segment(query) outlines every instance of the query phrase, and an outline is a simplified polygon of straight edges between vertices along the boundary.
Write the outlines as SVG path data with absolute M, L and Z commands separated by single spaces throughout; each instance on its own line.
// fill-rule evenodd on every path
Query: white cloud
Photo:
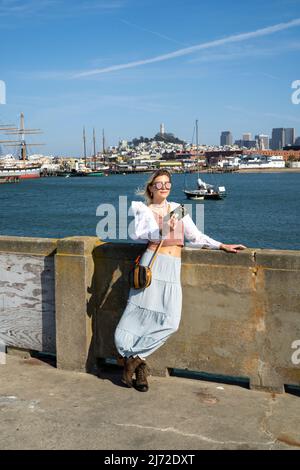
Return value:
M 102 74 L 125 69 L 133 68 L 152 63 L 160 62 L 188 55 L 200 50 L 205 50 L 211 48 L 219 47 L 225 45 L 225 44 L 236 43 L 259 37 L 267 36 L 274 33 L 295 27 L 300 26 L 300 18 L 298 18 L 287 22 L 278 24 L 250 32 L 233 35 L 220 39 L 203 43 L 193 46 L 177 50 L 173 52 L 157 56 L 152 58 L 115 65 L 109 67 L 84 71 L 74 75 L 74 78 L 82 78 L 98 74 Z
M 120 19 L 120 21 L 127 25 L 156 36 L 174 43 L 176 43 L 182 46 L 187 46 L 187 44 L 185 44 L 176 40 L 175 39 L 155 31 L 147 29 L 135 24 L 123 19 Z
M 232 61 L 252 57 L 256 58 L 261 57 L 265 57 L 272 56 L 280 54 L 291 51 L 295 51 L 300 50 L 300 41 L 291 41 L 288 43 L 277 45 L 277 44 L 272 47 L 261 47 L 257 46 L 239 47 L 234 46 L 228 50 L 228 48 L 222 52 L 218 53 L 210 53 L 196 58 L 189 61 L 191 63 L 209 62 L 228 61 Z
M 0 16 L 15 16 L 34 13 L 39 12 L 48 7 L 57 4 L 57 0 L 38 0 L 40 1 L 32 0 L 0 0 Z
M 18 17 L 26 15 L 27 16 L 31 14 L 46 14 L 52 16 L 58 15 L 63 17 L 86 13 L 94 13 L 98 11 L 108 11 L 120 8 L 124 5 L 124 0 L 89 0 L 85 1 L 71 0 L 66 1 L 62 0 L 0 0 L 0 16 L 5 17 Z

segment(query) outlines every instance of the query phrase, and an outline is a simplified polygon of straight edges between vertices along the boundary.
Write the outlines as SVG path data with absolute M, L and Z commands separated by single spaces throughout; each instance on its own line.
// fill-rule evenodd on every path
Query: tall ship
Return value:
M 20 113 L 20 124 L 18 128 L 10 125 L 0 125 L 0 133 L 16 138 L 17 140 L 0 140 L 0 144 L 6 147 L 15 147 L 17 151 L 17 157 L 9 156 L 0 159 L 0 179 L 6 179 L 11 180 L 14 178 L 20 179 L 39 178 L 42 164 L 37 162 L 33 162 L 28 159 L 28 147 L 39 146 L 45 144 L 28 143 L 26 139 L 28 135 L 34 135 L 42 133 L 40 129 L 26 129 L 24 123 L 24 114 Z

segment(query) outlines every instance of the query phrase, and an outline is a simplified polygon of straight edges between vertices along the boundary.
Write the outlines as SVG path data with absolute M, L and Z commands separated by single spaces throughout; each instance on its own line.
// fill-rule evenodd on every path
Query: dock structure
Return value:
M 299 313 L 300 309 L 299 285 L 300 279 L 300 255 L 298 251 L 250 248 L 233 256 L 222 251 L 194 249 L 188 247 L 183 249 L 182 270 L 183 306 L 181 327 L 174 337 L 162 348 L 152 355 L 149 362 L 154 375 L 165 376 L 167 371 L 178 369 L 228 376 L 247 378 L 250 388 L 283 392 L 286 385 L 300 385 L 300 365 L 292 361 L 296 354 L 293 348 L 300 339 Z M 0 271 L 2 283 L 0 287 L 1 308 L 0 313 L 0 339 L 6 346 L 55 354 L 59 368 L 82 371 L 92 370 L 98 360 L 116 357 L 114 342 L 114 330 L 124 309 L 128 294 L 127 275 L 133 261 L 143 248 L 140 244 L 118 243 L 105 243 L 94 237 L 72 237 L 61 239 L 52 239 L 0 236 Z
M 0 236 L 0 373 L 0 404 L 6 423 L 0 431 L 0 449 L 175 449 L 297 449 L 300 445 L 299 398 L 283 391 L 300 395 L 300 293 L 300 251 L 250 248 L 234 256 L 221 251 L 184 248 L 182 262 L 183 310 L 180 329 L 165 345 L 148 358 L 151 371 L 149 392 L 146 397 L 132 388 L 123 388 L 121 381 L 122 370 L 117 364 L 117 354 L 114 344 L 114 331 L 126 304 L 128 293 L 127 277 L 133 261 L 144 248 L 134 243 L 105 243 L 95 237 L 78 236 L 59 239 Z

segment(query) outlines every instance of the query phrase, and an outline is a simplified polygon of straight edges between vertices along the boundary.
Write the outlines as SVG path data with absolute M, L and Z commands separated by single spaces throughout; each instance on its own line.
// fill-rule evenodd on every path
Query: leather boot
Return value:
M 132 379 L 134 373 L 136 369 L 143 361 L 138 356 L 134 358 L 135 357 L 130 356 L 129 358 L 124 358 L 124 367 L 122 380 L 128 387 L 132 387 L 133 386 Z
M 117 365 L 122 366 L 126 365 L 125 364 L 125 358 L 119 354 L 117 356 Z
M 145 361 L 141 361 L 143 362 L 136 368 L 136 375 L 135 388 L 139 391 L 144 392 L 148 391 L 149 387 L 147 379 L 147 375 L 148 376 L 150 371 L 148 366 Z

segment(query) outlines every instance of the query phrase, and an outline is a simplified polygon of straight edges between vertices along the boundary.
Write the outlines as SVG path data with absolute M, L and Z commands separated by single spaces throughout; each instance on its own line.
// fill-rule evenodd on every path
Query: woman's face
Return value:
M 162 200 L 167 198 L 169 196 L 171 188 L 171 184 L 168 176 L 166 175 L 162 175 L 155 178 L 155 179 L 150 187 L 150 190 L 153 194 L 153 199 L 158 199 Z

